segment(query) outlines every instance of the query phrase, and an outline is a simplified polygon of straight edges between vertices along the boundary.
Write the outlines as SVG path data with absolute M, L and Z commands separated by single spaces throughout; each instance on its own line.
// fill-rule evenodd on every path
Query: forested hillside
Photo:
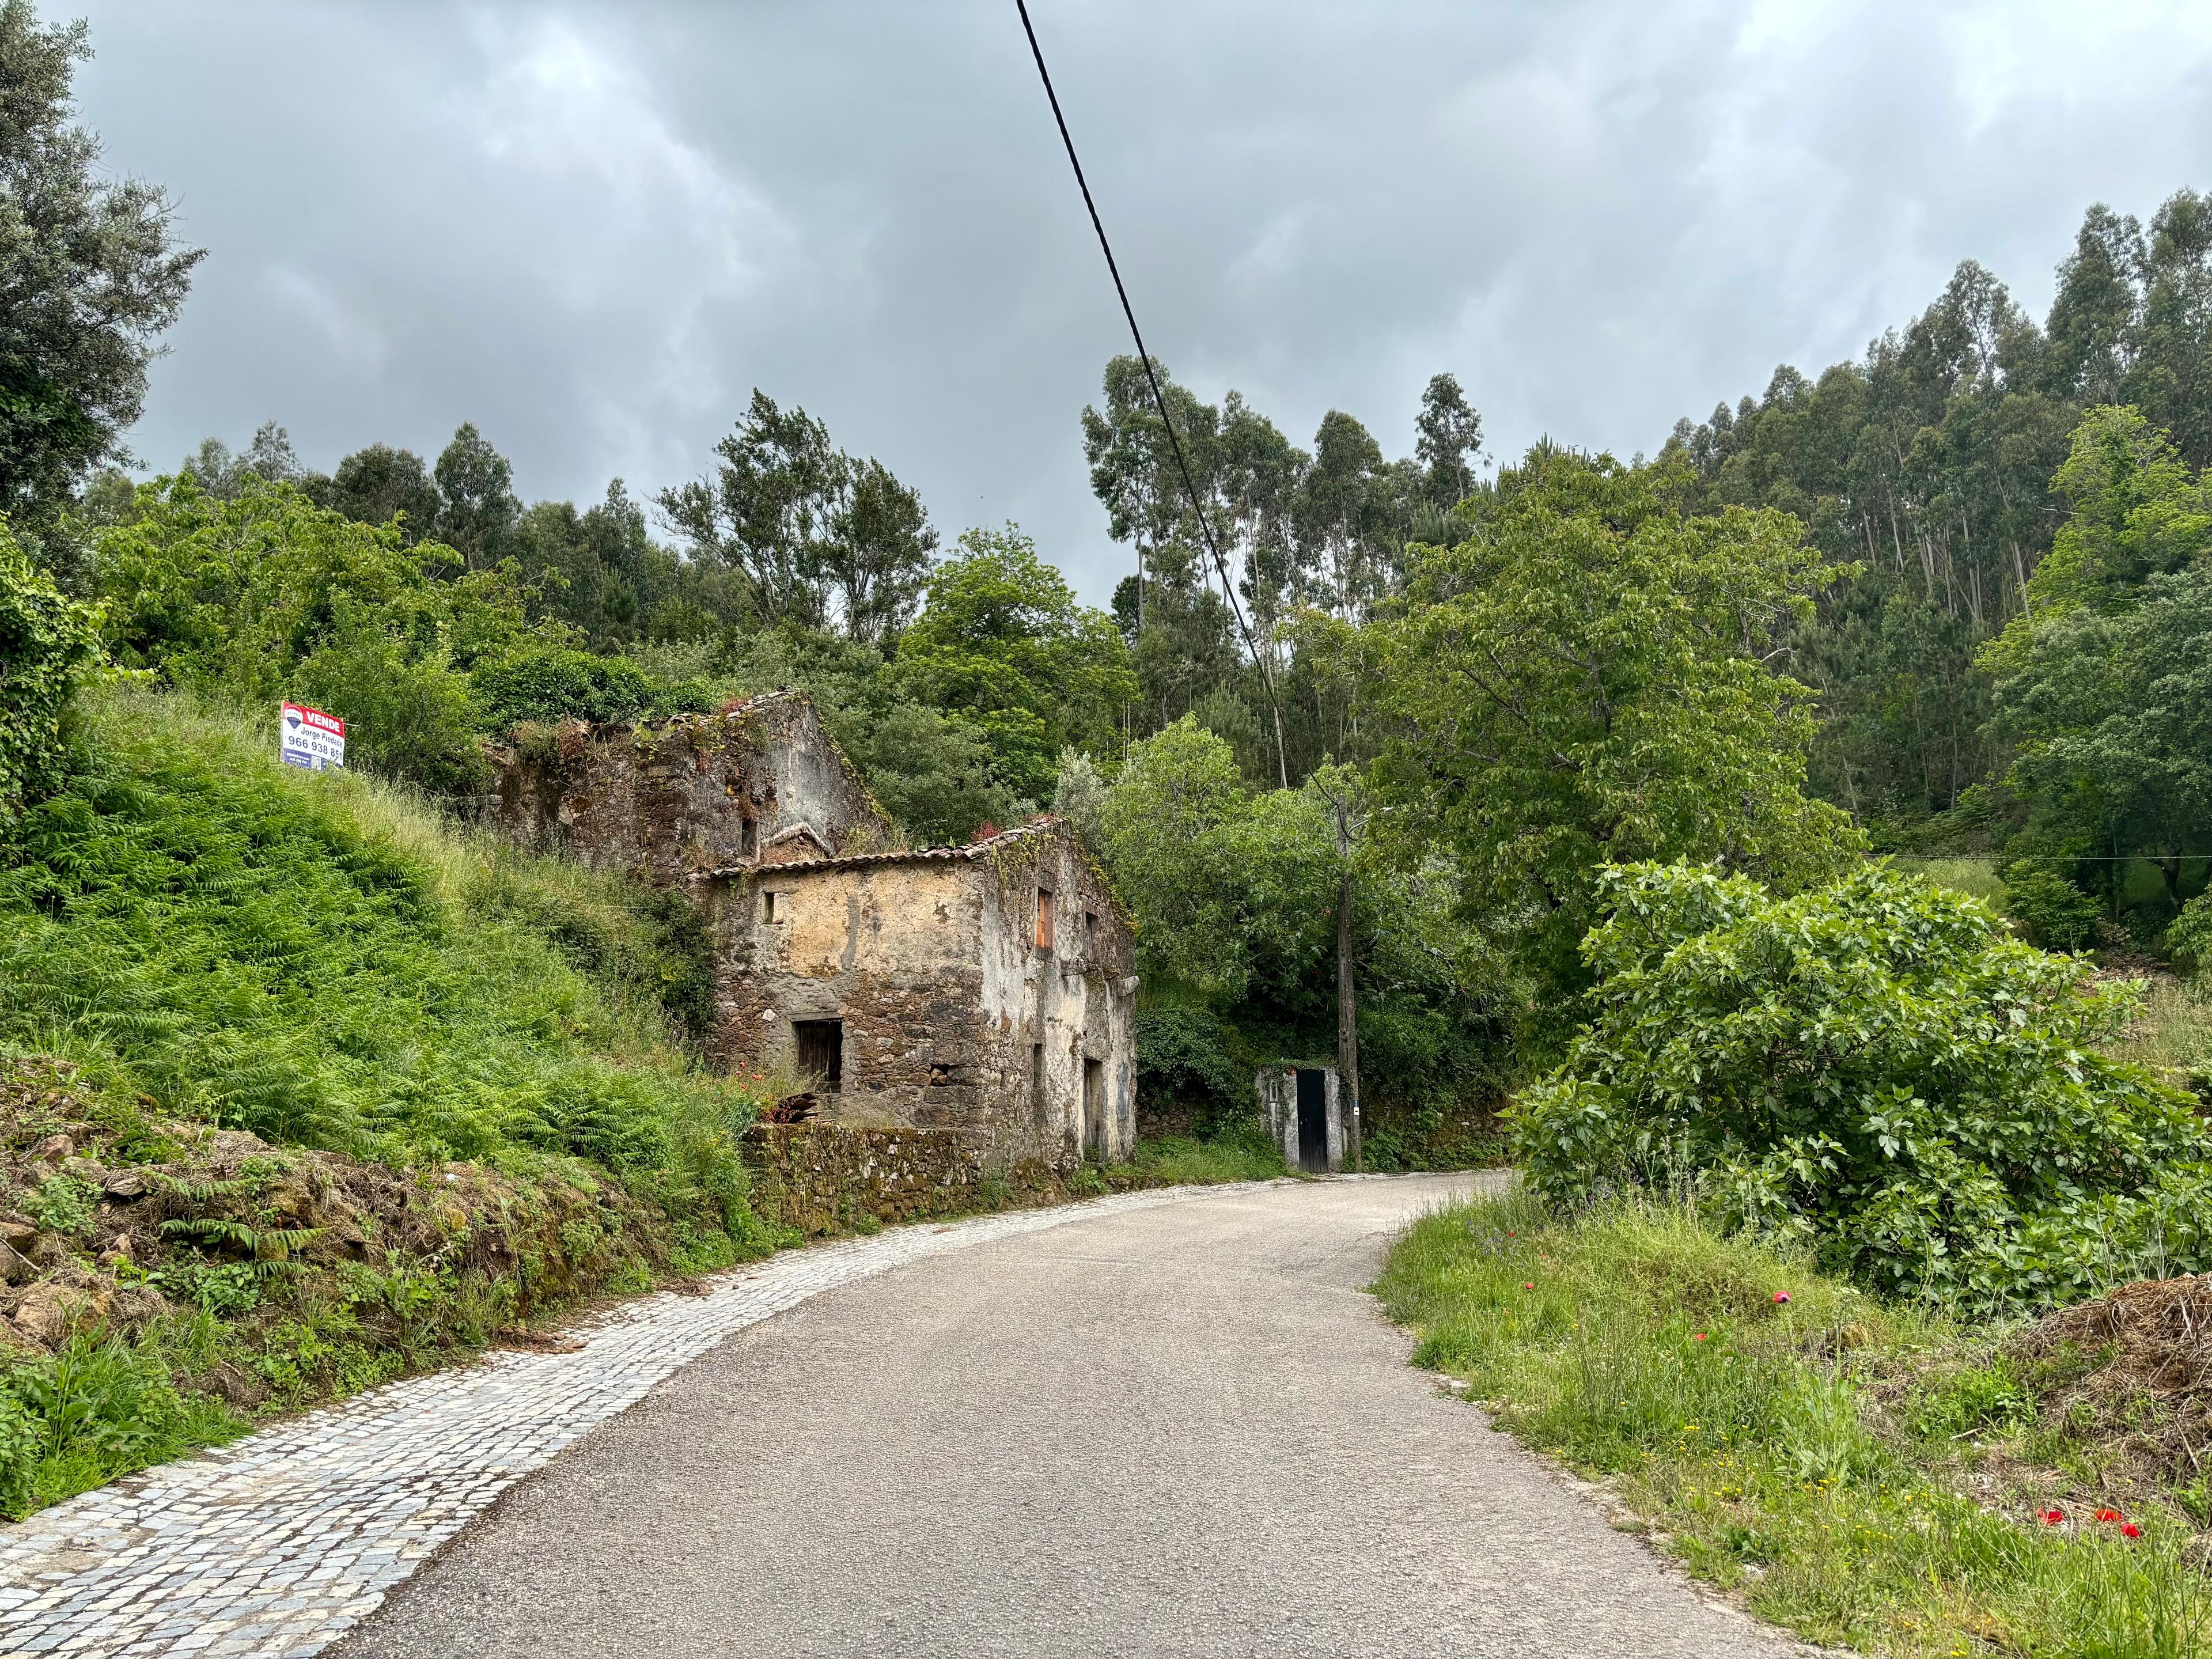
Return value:
M 822 422 L 757 391 L 696 478 L 639 495 L 616 479 L 596 504 L 520 501 L 507 459 L 468 424 L 433 459 L 376 441 L 313 472 L 273 422 L 238 452 L 215 440 L 149 483 L 86 468 L 77 495 L 24 514 L 21 535 L 64 589 L 97 607 L 99 655 L 162 684 L 251 707 L 302 697 L 347 719 L 359 763 L 468 811 L 489 776 L 480 745 L 562 721 L 664 715 L 790 684 L 805 687 L 910 839 L 945 842 L 1054 806 L 1085 825 L 1143 921 L 1147 1094 L 1207 1115 L 1237 1107 L 1254 1063 L 1337 1049 L 1343 998 L 1356 1004 L 1369 1098 L 1436 1128 L 1552 1052 L 1581 1013 L 1581 942 L 1600 866 L 1641 859 L 1707 858 L 1794 886 L 1869 848 L 1993 855 L 2016 915 L 2040 943 L 2080 947 L 2115 925 L 2139 948 L 2188 951 L 2212 818 L 2203 550 L 2212 534 L 2196 357 L 2211 252 L 2203 203 L 2185 191 L 2145 230 L 2094 209 L 2042 328 L 1970 263 L 1924 315 L 1814 380 L 1785 368 L 1762 399 L 1678 428 L 1651 460 L 1626 463 L 1549 442 L 1493 471 L 1478 414 L 1454 375 L 1433 376 L 1415 413 L 1415 453 L 1393 461 L 1352 415 L 1330 411 L 1304 448 L 1234 391 L 1213 405 L 1166 378 L 1166 400 L 1198 489 L 1193 504 L 1135 359 L 1109 362 L 1098 403 L 1071 416 L 1106 526 L 1131 556 L 1109 613 L 1082 605 L 1050 556 L 1012 524 L 945 536 L 888 465 L 842 449 Z
M 1089 836 L 1139 920 L 1146 1099 L 1210 1121 L 1241 1111 L 1256 1062 L 1352 1050 L 1386 1162 L 1549 1061 L 1589 1012 L 1585 945 L 1607 866 L 1686 859 L 1799 891 L 1886 848 L 1994 857 L 1978 879 L 2042 945 L 2125 944 L 2188 963 L 2203 942 L 2212 798 L 2211 388 L 2212 205 L 2183 190 L 2148 225 L 2092 208 L 2040 326 L 1970 261 L 1924 314 L 1814 379 L 1796 370 L 1632 462 L 1549 441 L 1494 465 L 1468 389 L 1439 372 L 1413 410 L 1414 453 L 1392 459 L 1355 415 L 1332 410 L 1304 445 L 1234 390 L 1211 404 L 1159 371 L 1189 488 L 1140 364 L 1114 358 L 1093 405 L 1067 413 L 1107 529 L 1130 557 L 1108 611 L 1091 608 L 1018 526 L 941 527 L 884 459 L 851 453 L 801 406 L 756 390 L 692 479 L 611 482 L 596 503 L 520 500 L 507 457 L 471 423 L 432 455 L 376 434 L 319 472 L 272 421 L 238 450 L 211 438 L 171 471 L 137 483 L 113 465 L 148 359 L 193 269 L 157 192 L 100 183 L 92 142 L 66 123 L 73 35 L 9 7 L 13 64 L 43 115 L 15 140 L 53 213 L 130 222 L 132 235 L 74 243 L 93 264 L 70 280 L 137 295 L 131 307 L 48 309 L 24 359 L 99 373 L 104 427 L 21 416 L 0 459 L 17 545 L 6 569 L 12 710 L 0 781 L 32 823 L 99 769 L 97 728 L 69 726 L 70 687 L 118 673 L 223 709 L 305 699 L 348 721 L 353 761 L 465 823 L 489 778 L 485 740 L 537 743 L 550 725 L 702 710 L 775 685 L 803 685 L 911 841 L 945 842 L 1057 807 Z

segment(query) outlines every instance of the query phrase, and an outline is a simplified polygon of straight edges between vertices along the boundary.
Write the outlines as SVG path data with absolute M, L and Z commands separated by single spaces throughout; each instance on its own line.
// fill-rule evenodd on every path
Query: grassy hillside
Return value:
M 757 1110 L 746 1085 L 707 1074 L 690 1046 L 710 986 L 703 937 L 684 901 L 490 842 L 403 791 L 359 775 L 300 774 L 274 763 L 274 732 L 229 712 L 147 692 L 88 697 L 60 788 L 27 811 L 0 848 L 0 1513 L 18 1514 L 296 1407 L 441 1362 L 583 1297 L 724 1264 L 774 1242 L 750 1209 L 735 1139 Z
M 362 775 L 299 773 L 275 763 L 273 732 L 226 711 L 140 692 L 91 698 L 63 789 L 29 811 L 0 853 L 0 1043 L 74 1060 L 100 1085 L 147 1096 L 163 1112 L 251 1131 L 267 1139 L 403 1162 L 571 1152 L 624 1171 L 664 1171 L 712 1187 L 723 1179 L 726 1136 L 750 1112 L 744 1094 L 705 1075 L 684 1046 L 684 1021 L 702 1022 L 711 980 L 703 939 L 682 902 L 554 860 L 521 856 L 470 832 L 403 790 Z

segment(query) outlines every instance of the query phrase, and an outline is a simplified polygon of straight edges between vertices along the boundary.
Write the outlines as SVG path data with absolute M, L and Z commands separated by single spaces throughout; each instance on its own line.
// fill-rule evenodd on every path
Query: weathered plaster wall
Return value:
M 825 1116 L 847 1126 L 961 1129 L 982 1136 L 1000 1164 L 1122 1158 L 1134 1144 L 1133 939 L 1102 882 L 1064 829 L 1046 825 L 953 852 L 847 860 L 730 873 L 703 885 L 719 960 L 714 1059 L 727 1068 L 775 1068 L 796 1064 L 795 1021 L 842 1020 L 842 1086 L 822 1100 Z M 1042 888 L 1055 892 L 1055 945 L 1049 951 L 1036 946 L 1036 893 Z M 1085 1112 L 1085 1060 L 1098 1066 L 1096 1103 Z M 1086 949 L 1081 935 L 1085 912 L 1098 918 Z
M 485 805 L 486 822 L 522 846 L 569 854 L 596 868 L 636 868 L 662 884 L 707 869 L 757 861 L 775 862 L 879 848 L 890 844 L 892 828 L 802 694 L 785 692 L 755 698 L 726 714 L 684 716 L 663 722 L 590 727 L 574 722 L 551 733 L 550 755 L 495 750 L 496 792 Z
M 1109 1160 L 1127 1157 L 1135 1143 L 1134 949 L 1127 921 L 1071 833 L 1057 830 L 1015 841 L 979 863 L 986 872 L 982 925 L 983 1009 L 990 1060 L 1012 1117 L 1027 1107 L 1027 1123 L 1019 1126 L 1047 1161 Z M 1054 893 L 1054 942 L 1048 951 L 1036 945 L 1037 900 L 1041 890 Z M 1100 1066 L 1098 1098 L 1085 1101 L 1085 1060 Z M 1032 1080 L 1041 1044 L 1044 1085 L 1041 1097 Z M 1086 914 L 1097 919 L 1088 939 L 1084 925 Z

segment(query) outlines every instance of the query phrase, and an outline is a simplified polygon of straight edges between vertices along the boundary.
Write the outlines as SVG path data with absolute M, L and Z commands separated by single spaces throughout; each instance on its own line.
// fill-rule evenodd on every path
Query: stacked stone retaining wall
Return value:
M 956 1132 L 909 1128 L 860 1128 L 811 1123 L 757 1126 L 745 1136 L 744 1154 L 754 1176 L 753 1203 L 761 1215 L 810 1237 L 848 1231 L 865 1221 L 900 1222 L 985 1207 L 986 1167 L 981 1139 Z

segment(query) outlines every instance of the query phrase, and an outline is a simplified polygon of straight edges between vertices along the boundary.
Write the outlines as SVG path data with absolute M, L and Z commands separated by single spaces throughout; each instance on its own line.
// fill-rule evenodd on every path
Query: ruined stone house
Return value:
M 717 714 L 686 715 L 653 723 L 562 724 L 511 749 L 495 750 L 495 793 L 485 802 L 485 820 L 522 846 L 572 856 L 592 868 L 634 870 L 664 886 L 706 870 L 738 864 L 770 863 L 886 848 L 896 839 L 891 823 L 825 729 L 805 694 L 786 690 L 749 699 Z
M 532 754 L 504 750 L 489 819 L 521 844 L 568 853 L 599 868 L 631 868 L 663 884 L 679 883 L 703 908 L 716 958 L 716 1003 L 709 1053 L 723 1068 L 787 1071 L 809 1080 L 822 1118 L 852 1127 L 953 1131 L 995 1163 L 1063 1164 L 1126 1157 L 1135 1143 L 1134 943 L 1130 921 L 1068 826 L 1048 817 L 963 848 L 895 851 L 893 828 L 801 693 L 754 698 L 721 714 L 630 726 L 563 727 Z
M 863 1127 L 909 1126 L 971 1131 L 1007 1158 L 1060 1164 L 1126 1157 L 1134 1143 L 1133 938 L 1128 919 L 1066 824 L 1049 817 L 963 848 L 861 854 L 716 871 L 702 884 L 720 966 L 714 1049 L 726 1066 L 788 1066 L 820 1081 L 835 1121 Z

